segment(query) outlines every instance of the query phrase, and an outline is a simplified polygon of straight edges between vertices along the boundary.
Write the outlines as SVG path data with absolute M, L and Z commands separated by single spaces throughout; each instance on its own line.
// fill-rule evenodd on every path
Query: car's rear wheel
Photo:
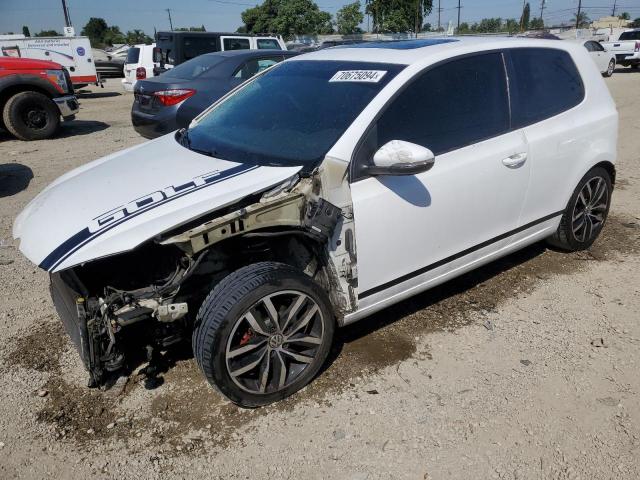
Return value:
M 575 190 L 564 212 L 559 226 L 555 234 L 548 239 L 552 245 L 565 250 L 572 251 L 582 250 L 590 247 L 599 235 L 605 224 L 610 206 L 612 190 L 611 176 L 604 168 L 596 167 L 589 171 L 581 180 Z
M 257 407 L 280 400 L 294 393 L 309 383 L 320 370 L 330 350 L 335 326 L 334 318 L 327 295 L 314 281 L 302 272 L 288 265 L 272 262 L 263 262 L 246 266 L 223 279 L 212 291 L 204 302 L 198 314 L 193 335 L 193 345 L 195 357 L 207 380 L 234 403 L 246 407 Z
M 19 93 L 11 97 L 6 103 L 3 110 L 3 121 L 8 131 L 20 140 L 38 140 L 51 137 L 58 129 L 60 122 L 60 114 L 57 107 L 52 100 L 45 95 L 38 92 L 29 91 Z
M 610 77 L 613 75 L 615 68 L 615 60 L 611 59 L 609 63 L 606 71 L 604 74 L 605 77 Z

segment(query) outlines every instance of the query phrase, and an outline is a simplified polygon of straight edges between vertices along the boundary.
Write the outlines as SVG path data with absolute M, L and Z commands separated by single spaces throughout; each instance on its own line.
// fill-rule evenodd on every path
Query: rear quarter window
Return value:
M 619 39 L 620 41 L 629 40 L 640 40 L 640 30 L 636 31 L 624 32 L 620 35 Z
M 566 51 L 549 48 L 524 48 L 509 50 L 510 63 L 510 84 L 512 103 L 512 127 L 517 128 L 532 124 L 554 116 L 572 108 L 582 102 L 585 94 L 582 79 L 572 58 Z

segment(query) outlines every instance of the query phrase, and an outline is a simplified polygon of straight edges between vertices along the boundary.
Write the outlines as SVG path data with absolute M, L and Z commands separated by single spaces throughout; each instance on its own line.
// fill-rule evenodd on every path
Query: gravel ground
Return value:
M 601 238 L 588 253 L 561 254 L 537 245 L 389 309 L 341 332 L 327 369 L 304 391 L 277 405 L 255 410 L 240 410 L 216 394 L 201 377 L 187 348 L 167 352 L 163 386 L 147 391 L 138 375 L 106 392 L 85 389 L 86 375 L 57 318 L 48 294 L 47 275 L 22 257 L 10 235 L 13 218 L 44 186 L 69 169 L 142 141 L 129 125 L 130 94 L 122 94 L 118 81 L 109 81 L 105 89 L 91 88 L 81 95 L 81 113 L 56 139 L 25 144 L 0 133 L 0 478 L 293 478 L 375 479 L 379 478 L 640 479 L 640 272 L 640 74 L 622 68 L 607 82 L 620 111 L 619 173 L 610 219 Z

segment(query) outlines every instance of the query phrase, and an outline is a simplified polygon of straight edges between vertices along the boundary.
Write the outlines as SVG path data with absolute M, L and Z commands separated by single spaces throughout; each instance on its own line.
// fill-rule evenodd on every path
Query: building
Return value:
M 591 28 L 596 30 L 608 28 L 610 29 L 621 28 L 628 28 L 632 21 L 630 20 L 625 20 L 621 19 L 616 16 L 606 16 L 592 22 L 590 26 Z

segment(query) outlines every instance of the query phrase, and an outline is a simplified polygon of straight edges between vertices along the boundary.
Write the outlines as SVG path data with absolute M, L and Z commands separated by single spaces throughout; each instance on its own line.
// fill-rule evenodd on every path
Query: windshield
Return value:
M 194 127 L 188 130 L 183 145 L 194 150 L 220 158 L 236 162 L 275 166 L 302 166 L 309 170 L 322 160 L 328 151 L 359 114 L 377 94 L 405 66 L 377 63 L 334 61 L 293 61 L 282 63 L 252 81 L 209 113 Z
M 162 74 L 163 77 L 183 79 L 192 79 L 197 77 L 214 67 L 223 61 L 224 57 L 216 55 L 204 55 L 185 62 L 167 71 Z

